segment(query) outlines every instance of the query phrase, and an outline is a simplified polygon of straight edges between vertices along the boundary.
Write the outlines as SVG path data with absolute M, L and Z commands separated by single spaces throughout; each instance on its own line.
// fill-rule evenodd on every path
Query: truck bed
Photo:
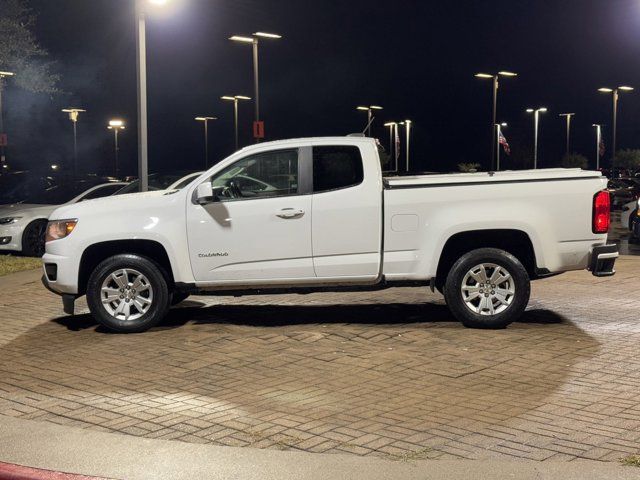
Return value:
M 385 188 L 391 189 L 412 188 L 424 188 L 440 186 L 463 186 L 469 184 L 525 183 L 532 182 L 555 181 L 602 178 L 601 172 L 595 171 L 587 171 L 579 169 L 550 168 L 546 169 L 511 171 L 443 174 L 406 176 L 384 176 Z

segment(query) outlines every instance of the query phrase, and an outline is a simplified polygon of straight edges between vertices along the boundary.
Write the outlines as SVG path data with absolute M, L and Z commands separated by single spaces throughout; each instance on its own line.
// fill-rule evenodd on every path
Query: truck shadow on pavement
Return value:
M 188 300 L 178 307 L 171 309 L 167 316 L 154 330 L 159 330 L 179 328 L 189 323 L 196 325 L 214 324 L 227 325 L 238 325 L 256 327 L 278 327 L 290 325 L 335 324 L 364 324 L 386 325 L 452 323 L 454 327 L 461 326 L 449 311 L 446 305 L 430 303 L 418 304 L 346 304 L 324 305 L 263 305 L 227 304 L 208 306 L 201 302 Z M 107 329 L 101 326 L 88 314 L 56 318 L 52 321 L 73 331 L 95 328 L 98 333 L 110 333 Z M 555 312 L 542 309 L 532 309 L 526 311 L 517 323 L 530 324 L 557 324 L 563 322 L 563 317 Z

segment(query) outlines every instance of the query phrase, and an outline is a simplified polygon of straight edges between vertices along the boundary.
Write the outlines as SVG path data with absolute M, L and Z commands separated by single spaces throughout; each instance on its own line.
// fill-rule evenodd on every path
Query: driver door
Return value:
M 190 259 L 196 283 L 207 284 L 259 284 L 267 282 L 315 278 L 313 264 L 311 242 L 311 195 L 300 194 L 299 183 L 299 149 L 287 149 L 256 154 L 240 159 L 211 178 L 212 186 L 217 193 L 216 202 L 204 205 L 189 203 L 187 209 L 187 224 Z

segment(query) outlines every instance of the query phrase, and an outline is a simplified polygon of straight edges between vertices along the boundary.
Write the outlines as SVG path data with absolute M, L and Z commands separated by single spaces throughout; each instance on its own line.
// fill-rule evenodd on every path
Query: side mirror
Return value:
M 197 186 L 196 193 L 196 197 L 195 199 L 198 204 L 202 205 L 214 202 L 215 199 L 212 186 L 210 181 L 201 184 Z

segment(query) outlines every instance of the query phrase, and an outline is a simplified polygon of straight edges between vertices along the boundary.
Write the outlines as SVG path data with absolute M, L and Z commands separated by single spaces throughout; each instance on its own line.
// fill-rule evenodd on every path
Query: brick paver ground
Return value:
M 0 414 L 91 429 L 189 442 L 381 456 L 395 458 L 522 458 L 540 460 L 569 460 L 581 458 L 611 461 L 640 452 L 640 296 L 637 291 L 640 257 L 622 257 L 616 277 L 598 280 L 586 272 L 574 272 L 534 283 L 531 304 L 522 321 L 500 331 L 467 330 L 452 319 L 440 296 L 425 289 L 396 289 L 372 293 L 289 295 L 245 297 L 194 297 L 172 312 L 167 323 L 143 335 L 121 335 L 104 332 L 86 315 L 63 317 L 59 299 L 34 282 L 0 290 Z

